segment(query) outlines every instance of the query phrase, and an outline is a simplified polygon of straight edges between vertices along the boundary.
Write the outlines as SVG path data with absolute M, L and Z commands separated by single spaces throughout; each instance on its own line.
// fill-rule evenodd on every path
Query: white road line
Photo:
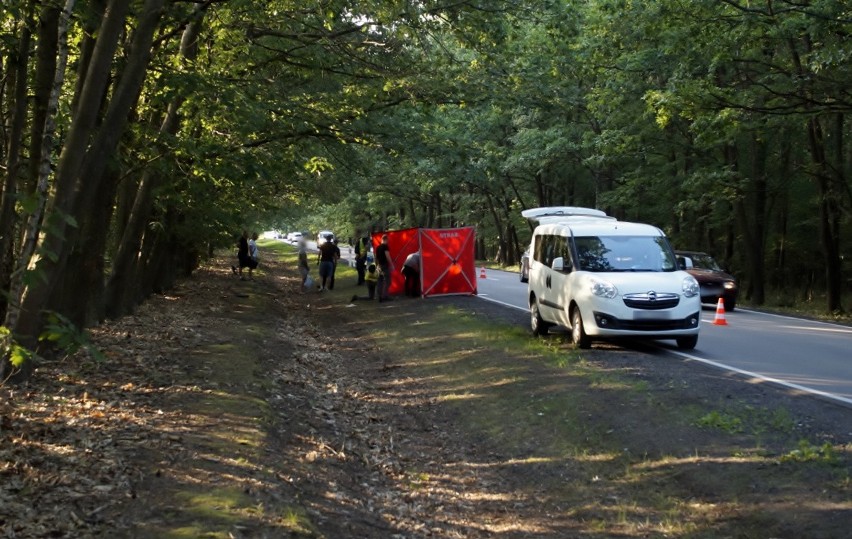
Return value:
M 751 378 L 775 384 L 832 400 L 851 406 L 852 406 L 852 399 L 850 399 L 801 385 L 737 368 L 723 363 L 705 359 L 683 352 L 666 348 L 659 347 L 667 352 L 681 356 L 689 360 L 698 362 L 745 376 Z
M 523 311 L 527 311 L 529 309 L 522 307 L 518 306 L 493 299 L 487 296 L 487 294 L 478 294 L 477 297 L 486 301 L 487 301 L 508 307 Z

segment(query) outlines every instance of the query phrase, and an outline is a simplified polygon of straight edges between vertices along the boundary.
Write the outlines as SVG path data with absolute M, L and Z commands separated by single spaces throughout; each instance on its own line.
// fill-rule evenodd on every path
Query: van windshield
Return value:
M 661 236 L 588 236 L 573 238 L 577 250 L 578 264 L 581 270 L 593 272 L 671 272 L 677 269 L 676 262 L 666 238 Z

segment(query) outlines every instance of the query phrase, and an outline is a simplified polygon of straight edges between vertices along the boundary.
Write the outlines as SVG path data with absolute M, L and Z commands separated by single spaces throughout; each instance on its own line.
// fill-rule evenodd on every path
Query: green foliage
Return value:
M 695 424 L 702 428 L 709 428 L 723 431 L 731 434 L 747 432 L 758 435 L 768 432 L 791 432 L 794 427 L 794 421 L 788 411 L 784 409 L 769 409 L 747 405 L 738 405 L 730 411 L 713 410 L 705 414 L 696 420 Z
M 782 456 L 780 462 L 815 462 L 833 465 L 839 463 L 839 458 L 833 446 L 828 441 L 819 446 L 812 444 L 806 440 L 800 440 L 797 448 Z
M 0 326 L 0 357 L 7 358 L 13 367 L 19 368 L 34 357 L 34 353 L 17 343 L 9 329 L 4 326 Z
M 696 423 L 699 427 L 706 428 L 711 428 L 730 433 L 739 433 L 743 431 L 743 421 L 739 418 L 732 415 L 714 410 L 699 418 Z
M 810 287 L 822 286 L 824 257 L 818 242 L 820 197 L 836 197 L 839 215 L 848 215 L 851 128 L 847 83 L 852 77 L 846 6 L 835 0 L 818 0 L 800 9 L 753 9 L 729 2 L 666 0 L 573 2 L 498 0 L 488 3 L 384 0 L 307 2 L 235 0 L 205 4 L 197 56 L 184 57 L 179 38 L 194 7 L 187 3 L 168 4 L 140 97 L 113 164 L 124 193 L 111 202 L 119 209 L 132 204 L 132 189 L 144 174 L 158 178 L 148 227 L 187 246 L 230 246 L 239 230 L 332 228 L 345 238 L 350 232 L 413 226 L 476 225 L 480 255 L 511 265 L 529 238 L 529 224 L 518 215 L 526 207 L 567 204 L 600 207 L 619 218 L 651 222 L 669 233 L 675 246 L 708 250 L 745 283 L 766 282 L 785 288 L 801 275 L 812 275 Z M 87 28 L 98 28 L 100 13 L 83 5 L 72 20 L 69 36 L 71 65 L 79 63 Z M 72 132 L 75 70 L 69 68 L 56 119 L 59 135 Z M 52 213 L 41 231 L 61 242 L 87 216 Z M 16 49 L 15 26 L 22 24 L 21 2 L 5 3 L 3 56 Z M 832 241 L 840 254 L 849 251 L 852 221 L 838 218 Z M 109 234 L 121 234 L 123 213 L 117 210 Z M 163 130 L 163 118 L 177 110 L 178 125 Z M 830 190 L 813 180 L 835 170 Z M 17 207 L 26 213 L 36 207 L 24 194 Z M 55 262 L 62 253 L 44 250 L 37 255 Z M 25 283 L 39 287 L 38 273 L 30 273 Z
M 59 313 L 51 312 L 47 314 L 47 322 L 43 331 L 38 340 L 44 342 L 49 342 L 57 348 L 70 355 L 75 353 L 81 349 L 85 349 L 94 360 L 101 361 L 105 360 L 105 356 L 93 345 L 85 332 L 80 330 L 66 317 Z

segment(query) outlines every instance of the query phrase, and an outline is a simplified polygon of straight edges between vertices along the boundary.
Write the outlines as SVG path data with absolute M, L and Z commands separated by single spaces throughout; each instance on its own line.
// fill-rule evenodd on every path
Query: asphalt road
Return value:
M 701 330 L 697 347 L 686 353 L 677 349 L 673 341 L 657 341 L 658 346 L 685 358 L 744 375 L 757 381 L 770 382 L 852 406 L 852 327 L 764 313 L 738 308 L 733 312 L 724 314 L 727 325 L 714 325 L 715 306 L 708 306 L 703 310 Z M 518 273 L 493 270 L 486 270 L 486 279 L 478 278 L 478 295 L 481 299 L 495 302 L 528 312 L 526 301 L 527 285 L 519 281 Z

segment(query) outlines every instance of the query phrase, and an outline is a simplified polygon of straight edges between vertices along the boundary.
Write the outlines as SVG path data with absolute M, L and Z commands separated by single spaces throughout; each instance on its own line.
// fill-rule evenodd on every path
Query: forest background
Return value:
M 652 223 L 666 231 L 675 247 L 710 251 L 742 280 L 746 303 L 761 306 L 778 296 L 788 305 L 819 302 L 821 312 L 842 315 L 850 289 L 852 144 L 846 115 L 852 110 L 852 6 L 841 0 L 786 1 L 684 0 L 419 0 L 196 0 L 3 0 L 0 12 L 0 158 L 3 186 L 0 204 L 1 378 L 27 376 L 40 338 L 74 342 L 77 329 L 131 312 L 149 293 L 166 289 L 218 249 L 232 249 L 241 230 L 332 228 L 342 238 L 367 231 L 414 226 L 476 226 L 479 258 L 515 265 L 531 234 L 522 210 L 544 204 L 598 207 L 619 218 Z

